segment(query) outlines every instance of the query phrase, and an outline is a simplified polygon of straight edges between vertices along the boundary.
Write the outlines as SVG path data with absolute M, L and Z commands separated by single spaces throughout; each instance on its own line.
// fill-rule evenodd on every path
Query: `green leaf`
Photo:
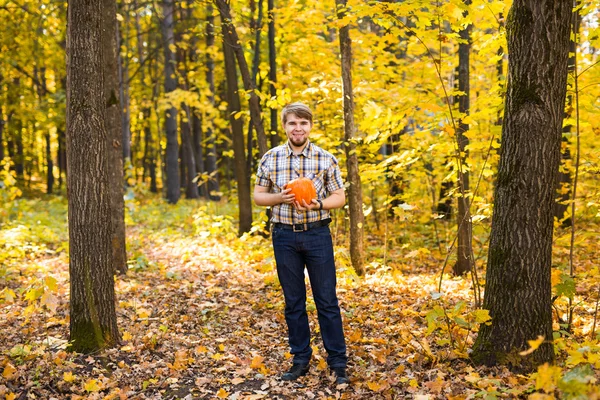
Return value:
M 575 291 L 575 283 L 574 278 L 567 274 L 561 274 L 561 282 L 555 286 L 556 294 L 559 296 L 565 296 L 569 298 L 573 298 Z

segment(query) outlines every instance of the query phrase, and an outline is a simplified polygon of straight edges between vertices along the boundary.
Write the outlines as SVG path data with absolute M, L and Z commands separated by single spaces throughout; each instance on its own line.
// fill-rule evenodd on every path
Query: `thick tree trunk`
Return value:
M 243 50 L 235 27 L 232 22 L 229 4 L 224 0 L 214 0 L 220 14 L 223 28 L 223 35 L 224 41 L 234 52 L 241 74 L 244 88 L 250 95 L 249 102 L 251 120 L 255 128 L 257 135 L 257 139 L 259 151 L 258 158 L 260 159 L 267 150 L 267 146 L 266 137 L 262 120 L 262 113 L 260 104 L 260 100 L 256 93 L 256 86 L 251 78 L 249 68 L 245 58 Z
M 210 178 L 207 185 L 209 198 L 216 201 L 220 199 L 220 188 L 217 164 L 216 132 L 213 123 L 209 121 L 206 125 L 206 164 L 205 169 Z M 215 63 L 210 51 L 206 52 L 206 78 L 210 91 L 208 99 L 213 109 L 216 109 L 215 95 L 215 82 L 214 75 Z M 215 45 L 214 26 L 214 18 L 212 15 L 212 6 L 208 3 L 207 10 L 206 45 L 207 49 L 211 49 Z
M 177 133 L 177 111 L 175 107 L 171 107 L 166 113 L 165 121 L 166 135 L 166 197 L 168 202 L 173 204 L 177 203 L 180 197 L 179 153 L 179 147 Z M 164 46 L 164 82 L 165 94 L 172 92 L 177 88 L 176 67 L 175 55 L 172 49 L 175 47 L 174 32 L 174 0 L 163 0 L 162 4 L 163 8 L 163 17 L 161 24 Z
M 111 191 L 109 144 L 109 134 L 106 123 L 105 76 L 97 71 L 103 71 L 108 57 L 105 53 L 103 16 L 107 1 L 71 0 L 68 7 L 67 88 L 67 152 L 69 167 L 68 181 L 69 199 L 69 212 L 70 332 L 71 350 L 86 353 L 113 346 L 120 341 L 116 321 L 112 255 L 111 198 L 105 194 Z
M 509 64 L 507 92 L 501 149 L 487 268 L 484 307 L 490 311 L 492 325 L 482 325 L 473 349 L 472 358 L 478 364 L 507 364 L 515 369 L 530 370 L 539 364 L 554 361 L 552 338 L 551 271 L 554 199 L 560 155 L 561 133 L 564 113 L 572 0 L 516 0 L 508 14 L 507 29 Z M 519 352 L 529 348 L 527 341 L 543 335 L 545 342 L 530 355 L 520 357 Z
M 347 162 L 349 188 L 348 194 L 350 217 L 350 254 L 353 267 L 358 275 L 364 275 L 364 250 L 363 246 L 364 226 L 364 215 L 362 207 L 362 191 L 358 160 L 356 152 L 356 145 L 353 141 L 356 129 L 354 118 L 354 106 L 351 68 L 352 64 L 351 41 L 349 33 L 349 25 L 339 28 L 343 92 L 344 124 L 344 130 L 345 150 Z M 343 18 L 346 7 L 346 0 L 336 0 L 338 18 Z
M 119 101 L 118 52 L 118 44 L 116 10 L 116 0 L 103 0 L 104 5 L 103 12 L 103 36 L 102 41 L 104 57 L 104 97 L 106 108 L 106 116 L 105 123 L 108 134 L 108 146 L 109 194 L 111 202 L 112 248 L 114 272 L 125 274 L 127 269 L 126 238 L 124 216 L 124 189 L 123 162 L 122 109 Z
M 277 94 L 276 84 L 277 82 L 277 65 L 275 41 L 274 0 L 268 0 L 268 32 L 269 54 L 269 89 L 271 98 L 275 98 Z M 271 147 L 275 147 L 279 145 L 281 141 L 278 133 L 279 123 L 277 109 L 273 107 L 270 111 L 270 133 Z
M 458 235 L 457 246 L 457 261 L 453 268 L 454 275 L 462 275 L 472 270 L 473 261 L 471 257 L 472 253 L 472 224 L 469 206 L 470 198 L 465 195 L 470 191 L 469 172 L 463 167 L 468 157 L 468 152 L 466 149 L 469 143 L 469 138 L 464 134 L 469 130 L 469 126 L 461 121 L 458 126 L 457 137 L 459 152 L 458 184 L 460 191 L 460 195 L 457 199 L 458 203 L 457 224 Z M 458 73 L 458 91 L 465 93 L 457 96 L 459 111 L 462 115 L 469 115 L 470 109 L 470 73 L 469 69 L 470 61 L 471 37 L 470 39 L 472 25 L 470 24 L 459 32 L 461 40 L 458 52 L 459 56 Z M 471 0 L 464 0 L 466 6 L 471 5 Z
M 239 219 L 239 235 L 250 231 L 252 223 L 252 209 L 250 187 L 249 181 L 246 178 L 245 152 L 244 145 L 243 123 L 241 119 L 233 117 L 241 108 L 238 90 L 235 56 L 232 48 L 224 39 L 223 44 L 226 77 L 227 83 L 227 94 L 228 110 L 231 128 L 234 154 L 234 165 L 235 175 L 238 187 Z M 228 26 L 222 23 L 223 34 L 225 37 Z

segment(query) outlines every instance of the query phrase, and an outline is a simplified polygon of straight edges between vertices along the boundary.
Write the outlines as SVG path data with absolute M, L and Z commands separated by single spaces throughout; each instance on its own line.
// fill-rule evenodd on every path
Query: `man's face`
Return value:
M 292 148 L 302 149 L 306 143 L 308 139 L 310 131 L 312 127 L 312 123 L 308 119 L 300 118 L 291 112 L 287 117 L 286 123 L 284 125 L 284 129 L 291 145 L 292 145 Z

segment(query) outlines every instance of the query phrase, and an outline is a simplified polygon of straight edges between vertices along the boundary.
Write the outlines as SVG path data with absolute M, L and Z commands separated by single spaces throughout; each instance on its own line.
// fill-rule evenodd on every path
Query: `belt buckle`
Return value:
M 302 232 L 306 230 L 305 227 L 306 224 L 293 224 L 292 227 L 293 232 Z M 297 226 L 301 227 L 300 229 L 296 229 Z

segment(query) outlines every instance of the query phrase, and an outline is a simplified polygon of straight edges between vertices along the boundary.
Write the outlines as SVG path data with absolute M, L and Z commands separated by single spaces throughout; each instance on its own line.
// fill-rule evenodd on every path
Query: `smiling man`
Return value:
M 253 200 L 258 206 L 272 206 L 272 238 L 278 274 L 285 300 L 285 317 L 288 328 L 288 340 L 294 358 L 291 369 L 282 375 L 283 380 L 295 380 L 307 373 L 312 352 L 310 344 L 310 331 L 306 307 L 306 291 L 304 270 L 307 269 L 318 314 L 319 323 L 324 346 L 328 354 L 327 363 L 335 375 L 337 384 L 349 383 L 346 371 L 347 361 L 346 348 L 339 305 L 336 293 L 336 276 L 332 240 L 328 225 L 331 221 L 329 210 L 342 207 L 345 203 L 345 193 L 338 162 L 333 155 L 310 142 L 309 137 L 313 124 L 312 111 L 303 103 L 291 103 L 282 110 L 281 120 L 288 139 L 286 144 L 274 148 L 265 153 L 258 168 Z M 318 196 L 309 203 L 299 203 L 289 189 L 283 189 L 288 182 L 299 177 L 306 177 L 312 180 Z

